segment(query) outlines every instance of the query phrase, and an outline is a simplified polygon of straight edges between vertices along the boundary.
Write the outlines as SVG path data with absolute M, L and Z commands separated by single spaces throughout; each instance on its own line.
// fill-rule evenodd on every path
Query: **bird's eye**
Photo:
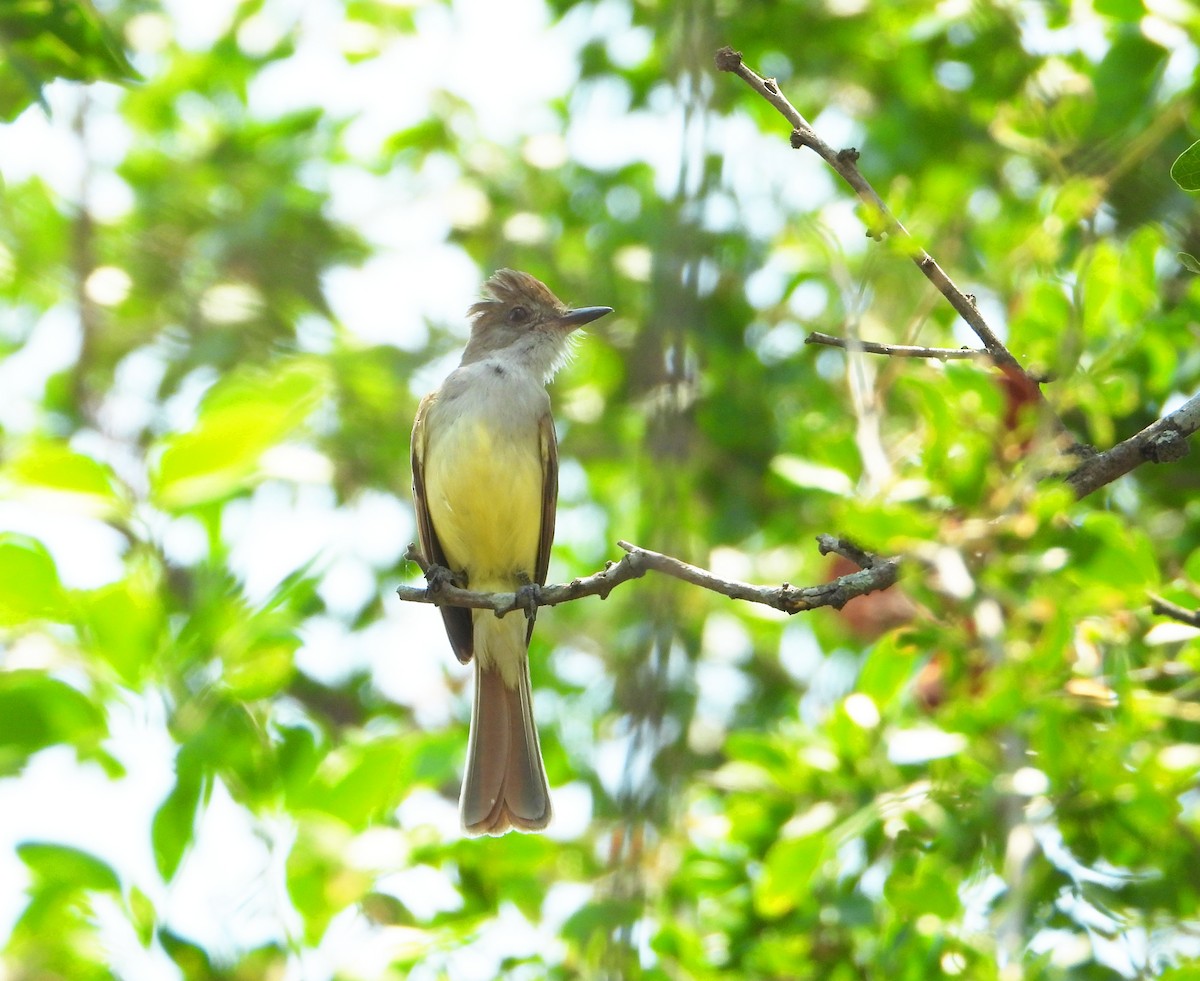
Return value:
M 515 306 L 509 312 L 507 318 L 510 323 L 515 324 L 521 324 L 527 322 L 530 317 L 530 312 L 525 306 Z

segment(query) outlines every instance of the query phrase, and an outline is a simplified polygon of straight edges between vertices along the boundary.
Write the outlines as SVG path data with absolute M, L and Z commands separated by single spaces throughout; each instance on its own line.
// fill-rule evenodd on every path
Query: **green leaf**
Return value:
M 1194 548 L 1189 555 L 1185 562 L 1184 569 L 1186 575 L 1194 584 L 1200 584 L 1200 548 Z
M 110 866 L 102 860 L 79 848 L 54 843 L 24 842 L 16 846 L 17 854 L 36 879 L 63 887 L 115 893 L 119 895 L 121 891 L 119 878 Z
M 325 749 L 318 745 L 317 736 L 313 729 L 306 725 L 288 725 L 280 724 L 275 727 L 279 737 L 278 764 L 285 792 L 289 800 L 295 799 L 308 788 Z
M 1153 547 L 1144 533 L 1116 514 L 1107 512 L 1094 512 L 1085 516 L 1075 540 L 1075 557 L 1071 566 L 1072 575 L 1079 575 L 1094 594 L 1093 602 L 1124 603 L 1125 593 L 1158 585 L 1159 575 Z
M 86 753 L 94 750 L 107 733 L 104 717 L 100 709 L 82 693 L 65 683 L 32 669 L 0 672 L 0 774 L 15 772 L 36 751 L 51 745 L 67 743 Z
M 454 759 L 462 753 L 462 738 L 456 731 L 433 733 L 407 733 L 403 737 L 379 738 L 363 744 L 346 746 L 326 757 L 318 773 L 307 790 L 293 801 L 293 806 L 322 811 L 339 818 L 352 828 L 361 828 L 398 804 L 409 789 L 421 783 L 441 782 L 452 775 Z
M 102 80 L 131 81 L 141 78 L 129 62 L 120 44 L 106 26 L 90 0 L 8 0 L 0 6 L 0 39 L 6 56 L 0 63 L 0 117 L 11 121 L 33 101 L 42 102 L 41 86 L 57 78 L 86 82 Z
M 960 904 L 957 893 L 957 886 L 936 854 L 922 855 L 911 852 L 906 852 L 898 857 L 885 885 L 884 896 L 890 904 L 907 917 L 915 918 L 924 914 L 931 913 L 940 918 L 949 920 L 959 912 Z
M 3 469 L 3 476 L 24 487 L 73 495 L 93 499 L 93 507 L 103 514 L 115 513 L 122 504 L 118 482 L 111 468 L 107 465 L 75 451 L 65 444 L 46 440 L 34 442 L 24 447 Z
M 32 538 L 14 533 L 0 533 L 0 625 L 16 625 L 39 619 L 54 620 L 66 617 L 68 610 L 65 593 L 59 579 L 53 559 L 41 543 Z
M 194 429 L 168 437 L 162 444 L 159 462 L 152 474 L 152 493 L 159 504 L 171 511 L 225 498 L 253 484 L 261 455 L 301 425 L 329 392 L 328 371 L 313 360 L 298 360 L 276 366 L 271 373 L 257 368 L 243 370 L 217 384 L 206 398 Z
M 1197 141 L 1182 152 L 1172 165 L 1169 176 L 1185 191 L 1195 191 L 1200 190 L 1200 141 Z
M 244 704 L 231 700 L 206 699 L 191 706 L 186 714 L 187 730 L 183 733 L 185 745 L 177 758 L 177 771 L 183 773 L 186 767 L 195 766 L 204 774 L 218 773 L 235 800 L 251 808 L 275 799 L 278 788 L 279 775 L 271 738 L 253 712 Z
M 1131 25 L 1127 25 L 1115 38 L 1094 71 L 1093 78 L 1097 99 L 1097 115 L 1092 122 L 1094 127 L 1097 119 L 1103 119 L 1106 127 L 1134 125 L 1151 101 L 1151 93 L 1161 77 L 1161 69 L 1167 57 L 1166 49 L 1143 35 Z
M 144 947 L 148 948 L 153 940 L 157 915 L 153 900 L 141 889 L 135 885 L 130 889 L 128 904 L 130 918 L 139 940 Z
M 224 658 L 224 670 L 221 678 L 233 696 L 241 700 L 252 700 L 269 697 L 283 689 L 294 674 L 294 655 L 300 644 L 299 637 L 289 633 L 271 637 L 260 637 L 251 645 L 232 653 Z
M 94 591 L 83 593 L 79 598 L 80 618 L 82 622 L 88 651 L 110 665 L 122 682 L 136 688 L 151 670 L 166 636 L 167 620 L 156 582 L 134 571 L 124 579 Z
M 1177 257 L 1181 265 L 1185 268 L 1194 273 L 1200 273 L 1200 260 L 1188 253 L 1184 252 L 1178 252 Z
M 181 968 L 182 976 L 186 978 L 203 978 L 216 976 L 213 971 L 211 960 L 203 947 L 176 934 L 166 927 L 162 927 L 157 932 L 157 938 L 172 961 Z
M 924 662 L 925 658 L 920 656 L 922 652 L 915 648 L 905 632 L 893 631 L 878 640 L 872 648 L 860 673 L 856 686 L 856 690 L 870 696 L 881 709 L 886 708 L 904 689 L 907 683 Z
M 204 776 L 201 767 L 191 758 L 191 754 L 181 750 L 176 761 L 176 783 L 154 815 L 151 828 L 151 838 L 156 866 L 165 880 L 170 881 L 176 873 L 183 856 L 193 840 L 197 813 L 204 789 Z
M 755 905 L 763 915 L 772 918 L 781 916 L 794 909 L 806 899 L 811 890 L 812 881 L 828 855 L 827 836 L 817 833 L 800 837 L 782 839 L 773 845 L 767 853 L 761 878 L 755 891 Z

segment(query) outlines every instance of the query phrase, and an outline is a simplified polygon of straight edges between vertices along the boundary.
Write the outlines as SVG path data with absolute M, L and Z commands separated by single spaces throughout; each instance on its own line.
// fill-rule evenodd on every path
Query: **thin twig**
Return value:
M 1078 498 L 1082 498 L 1147 462 L 1159 463 L 1176 462 L 1189 452 L 1188 438 L 1200 428 L 1200 394 L 1196 394 L 1177 409 L 1136 434 L 1102 453 L 1091 456 L 1073 470 L 1066 478 Z
M 794 148 L 806 147 L 817 153 L 856 193 L 866 206 L 870 217 L 868 231 L 875 239 L 887 234 L 902 243 L 905 252 L 981 340 L 986 351 L 998 368 L 1023 379 L 1047 418 L 1059 434 L 1069 436 L 1068 431 L 1048 405 L 1037 382 L 1011 353 L 988 324 L 972 297 L 962 292 L 929 253 L 919 245 L 905 227 L 892 213 L 878 193 L 857 168 L 858 153 L 855 149 L 837 150 L 822 140 L 810 124 L 780 91 L 775 80 L 762 77 L 744 64 L 740 53 L 729 47 L 722 47 L 715 56 L 718 70 L 736 74 L 778 111 L 793 128 L 791 143 Z
M 605 568 L 589 576 L 566 583 L 541 586 L 533 596 L 533 606 L 553 606 L 593 594 L 605 598 L 620 583 L 644 576 L 647 571 L 655 571 L 732 598 L 761 604 L 791 614 L 823 607 L 842 608 L 850 599 L 890 587 L 898 580 L 901 562 L 898 557 L 883 558 L 864 551 L 843 539 L 822 534 L 817 540 L 821 554 L 835 552 L 862 566 L 861 570 L 818 585 L 797 587 L 785 582 L 776 588 L 723 579 L 706 570 L 675 558 L 622 541 L 617 544 L 627 553 L 620 561 L 608 563 Z M 498 617 L 526 607 L 529 597 L 512 592 L 492 593 L 471 591 L 451 584 L 439 582 L 426 588 L 402 585 L 396 589 L 400 600 L 438 605 L 494 610 Z M 406 556 L 427 573 L 430 567 L 415 545 L 410 545 Z
M 1200 610 L 1192 610 L 1177 604 L 1157 595 L 1150 594 L 1151 610 L 1155 613 L 1195 627 L 1200 627 Z
M 876 342 L 851 340 L 819 332 L 811 332 L 805 339 L 805 343 L 836 347 L 849 350 L 894 357 L 935 359 L 940 361 L 957 360 L 991 360 L 991 356 L 986 350 L 967 348 L 938 348 L 908 345 L 885 344 Z

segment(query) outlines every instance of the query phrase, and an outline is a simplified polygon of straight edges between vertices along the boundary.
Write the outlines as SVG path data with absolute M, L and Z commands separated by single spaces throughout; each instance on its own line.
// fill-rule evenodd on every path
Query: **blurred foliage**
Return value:
M 0 789 L 17 788 L 54 752 L 121 788 L 132 780 L 116 734 L 133 712 L 171 745 L 170 776 L 144 826 L 144 862 L 47 832 L 17 844 L 24 902 L 1 931 L 0 974 L 24 980 L 131 976 L 188 977 L 1030 978 L 1192 977 L 1200 968 L 1200 639 L 1149 612 L 1149 594 L 1200 607 L 1200 476 L 1189 463 L 1143 469 L 1079 503 L 1045 476 L 1055 468 L 1009 389 L 979 364 L 854 359 L 803 344 L 809 329 L 890 342 L 953 346 L 970 340 L 906 256 L 865 236 L 852 199 L 810 155 L 789 150 L 786 123 L 711 59 L 727 43 L 778 84 L 827 139 L 861 150 L 860 167 L 903 221 L 999 327 L 1081 441 L 1104 447 L 1139 430 L 1200 386 L 1200 287 L 1185 262 L 1200 246 L 1200 210 L 1184 192 L 1195 173 L 1200 15 L 1186 4 L 1092 3 L 547 2 L 551 41 L 574 59 L 573 83 L 505 138 L 446 75 L 415 119 L 392 116 L 370 143 L 346 103 L 256 113 L 251 92 L 313 47 L 400 90 L 420 80 L 394 74 L 431 31 L 471 16 L 470 4 L 237 2 L 212 44 L 197 44 L 153 1 L 16 0 L 0 6 L 0 117 L 36 114 L 51 80 L 141 81 L 80 105 L 68 128 L 85 178 L 75 199 L 43 172 L 6 181 L 0 208 L 0 368 L 13 386 L 0 425 Z M 616 307 L 553 387 L 564 471 L 553 577 L 593 572 L 628 538 L 747 581 L 813 583 L 845 571 L 816 553 L 815 534 L 841 532 L 874 550 L 911 556 L 902 588 L 789 620 L 653 577 L 543 615 L 531 649 L 542 741 L 562 823 L 555 835 L 472 841 L 447 830 L 467 737 L 464 680 L 446 645 L 402 642 L 383 656 L 437 667 L 445 711 L 386 685 L 362 650 L 437 628 L 433 611 L 388 603 L 412 530 L 382 521 L 408 506 L 408 431 L 417 399 L 463 336 L 430 313 L 421 340 L 373 341 L 332 300 L 331 278 L 425 235 L 478 269 L 525 268 L 571 301 Z M 266 852 L 267 927 L 239 933 L 263 898 L 227 903 L 206 932 L 175 905 L 216 808 L 239 814 Z M 339 193 L 402 188 L 404 226 L 381 238 L 367 214 L 352 222 Z M 104 532 L 114 571 L 80 586 L 59 551 L 78 529 Z M 325 543 L 370 581 L 369 597 L 346 603 Z M 543 66 L 508 50 L 489 66 L 495 85 Z M 318 638 L 333 631 L 345 670 L 314 670 Z M 29 393 L 28 352 L 67 351 Z M 377 300 L 398 319 L 415 313 L 400 283 Z M 95 208 L 95 184 L 123 188 L 123 207 Z M 258 529 L 292 516 L 266 548 Z M 84 799 L 72 824 L 96 832 Z M 125 137 L 97 150 L 96 130 Z
M 11 121 L 33 101 L 44 103 L 41 87 L 56 78 L 84 81 L 104 80 L 126 81 L 138 78 L 121 45 L 98 14 L 91 0 L 8 0 L 0 9 L 0 48 L 5 56 L 0 66 L 0 118 Z

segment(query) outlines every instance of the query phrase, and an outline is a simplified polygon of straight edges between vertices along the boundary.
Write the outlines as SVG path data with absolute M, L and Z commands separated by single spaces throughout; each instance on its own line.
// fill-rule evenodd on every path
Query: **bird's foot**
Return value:
M 466 588 L 466 578 L 464 574 L 455 572 L 447 567 L 436 564 L 430 564 L 424 574 L 429 590 L 436 593 L 448 584 L 460 588 Z
M 537 609 L 541 605 L 542 589 L 540 584 L 530 581 L 523 581 L 515 593 L 517 607 L 524 610 L 527 620 L 533 620 L 536 616 Z M 527 580 L 527 577 L 522 576 L 522 580 Z

